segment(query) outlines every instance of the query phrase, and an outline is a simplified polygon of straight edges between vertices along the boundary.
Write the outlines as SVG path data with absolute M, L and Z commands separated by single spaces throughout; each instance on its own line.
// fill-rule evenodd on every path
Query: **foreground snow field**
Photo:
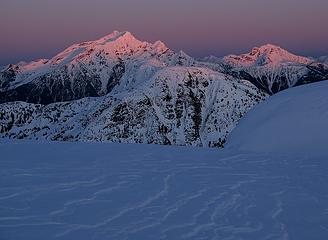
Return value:
M 143 239 L 272 239 L 321 239 L 328 239 L 328 160 L 320 157 L 256 154 L 226 150 L 184 147 L 171 147 L 148 145 L 73 143 L 1 142 L 0 147 L 1 158 L 0 165 L 0 240 L 39 239 Z

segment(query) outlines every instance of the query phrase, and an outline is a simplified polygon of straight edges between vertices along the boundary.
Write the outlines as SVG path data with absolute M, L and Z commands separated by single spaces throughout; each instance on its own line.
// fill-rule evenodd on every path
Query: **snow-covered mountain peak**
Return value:
M 98 55 L 98 57 L 101 52 L 107 56 L 106 58 L 111 58 L 111 59 L 124 56 L 129 55 L 146 48 L 150 46 L 151 44 L 139 40 L 134 37 L 133 34 L 127 31 L 121 32 L 115 31 L 110 34 L 106 36 L 94 41 L 90 41 L 72 45 L 65 50 L 54 57 L 51 61 L 51 65 L 62 64 L 66 64 L 70 62 L 74 62 L 74 60 L 79 62 L 83 62 L 87 59 L 94 58 L 91 56 Z
M 114 31 L 114 32 L 102 38 L 97 41 L 95 41 L 96 44 L 100 44 L 105 45 L 109 43 L 116 42 L 121 42 L 133 44 L 135 43 L 139 44 L 142 42 L 135 38 L 133 34 L 127 31 L 120 32 L 118 31 Z
M 169 48 L 161 41 L 157 41 L 153 44 L 153 48 L 160 52 L 163 52 L 168 50 Z
M 228 55 L 221 60 L 215 61 L 211 58 L 206 61 L 217 63 L 218 65 L 223 67 L 224 71 L 240 79 L 245 79 L 250 81 L 258 87 L 270 94 L 273 94 L 296 85 L 300 85 L 312 82 L 321 81 L 328 78 L 328 65 L 315 59 L 296 55 L 278 46 L 271 44 L 267 44 L 262 46 L 253 48 L 249 53 L 238 55 Z
M 262 51 L 272 50 L 273 51 L 279 51 L 283 50 L 280 46 L 272 44 L 268 44 L 270 43 L 263 45 L 262 46 L 253 48 L 254 49 L 258 49 Z
M 289 63 L 308 64 L 312 61 L 308 58 L 295 55 L 280 47 L 272 44 L 266 44 L 259 47 L 254 47 L 249 53 L 238 55 L 231 55 L 224 57 L 224 61 L 234 65 L 243 67 L 260 66 L 264 66 L 266 65 L 274 67 L 282 63 Z
M 271 44 L 267 44 L 262 46 L 254 48 L 253 48 L 251 53 L 249 54 L 252 55 L 256 55 L 260 57 L 265 57 L 270 60 L 271 63 L 277 63 L 286 60 L 294 61 L 298 61 L 300 57 L 297 56 L 288 52 L 288 51 L 278 46 Z

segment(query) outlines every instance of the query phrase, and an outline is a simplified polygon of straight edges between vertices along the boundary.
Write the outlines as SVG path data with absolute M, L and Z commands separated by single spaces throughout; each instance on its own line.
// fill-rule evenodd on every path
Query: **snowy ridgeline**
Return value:
M 244 152 L 214 149 L 166 146 L 94 143 L 41 143 L 20 141 L 0 144 L 1 159 L 0 164 L 0 239 L 9 240 L 80 239 L 78 240 L 131 239 L 153 240 L 158 239 L 237 239 L 253 240 L 272 239 L 319 240 L 328 239 L 328 163 L 327 158 L 265 154 L 248 154 Z

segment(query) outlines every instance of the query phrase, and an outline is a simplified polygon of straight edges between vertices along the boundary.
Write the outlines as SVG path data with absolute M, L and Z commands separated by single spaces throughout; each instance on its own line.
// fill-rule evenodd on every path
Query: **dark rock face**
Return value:
M 109 76 L 109 80 L 106 92 L 101 92 L 102 84 L 99 75 L 80 67 L 79 71 L 75 71 L 73 77 L 72 75 L 65 66 L 53 72 L 45 74 L 36 78 L 32 81 L 9 90 L 0 91 L 0 103 L 19 101 L 24 101 L 29 103 L 46 104 L 80 99 L 86 97 L 97 97 L 108 93 L 118 84 L 124 73 L 124 62 L 119 62 L 113 69 L 113 73 Z M 6 71 L 6 76 L 15 77 L 14 73 Z M 2 84 L 5 84 L 7 81 Z
M 125 63 L 120 59 L 119 63 L 118 63 L 113 67 L 111 76 L 109 78 L 107 85 L 107 92 L 109 92 L 117 85 L 118 85 L 120 80 L 123 76 L 125 72 Z
M 11 82 L 15 81 L 16 76 L 18 71 L 19 71 L 19 67 L 15 65 L 10 64 L 6 69 L 0 72 L 0 89 L 4 89 L 4 90 L 8 88 L 9 87 Z
M 0 93 L 0 103 L 15 101 L 23 101 L 33 103 L 47 104 L 60 101 L 68 101 L 84 97 L 91 96 L 98 96 L 95 87 L 91 85 L 90 81 L 87 80 L 87 78 L 82 78 L 78 79 L 78 82 L 74 82 L 72 86 L 69 78 L 65 71 L 58 74 L 48 74 L 40 77 L 33 81 L 10 90 L 6 91 Z
M 317 82 L 325 80 L 328 80 L 328 66 L 324 64 L 319 63 L 315 63 L 307 66 L 308 72 L 308 74 L 304 76 L 300 79 L 296 85 L 302 85 L 310 83 Z
M 283 67 L 279 69 L 269 70 L 271 69 L 254 69 L 250 68 L 240 69 L 234 69 L 230 67 L 226 67 L 224 72 L 229 75 L 233 76 L 234 78 L 247 80 L 254 84 L 258 88 L 262 90 L 271 95 L 294 86 L 302 85 L 315 82 L 326 80 L 328 79 L 328 69 L 327 65 L 321 64 L 313 64 L 298 68 L 295 70 L 293 67 Z

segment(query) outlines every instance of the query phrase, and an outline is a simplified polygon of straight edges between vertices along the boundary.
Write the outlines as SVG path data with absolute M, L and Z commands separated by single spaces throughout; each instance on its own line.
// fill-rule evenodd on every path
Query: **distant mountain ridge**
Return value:
M 72 45 L 51 59 L 42 59 L 28 63 L 10 64 L 0 71 L 0 132 L 0 137 L 18 139 L 38 139 L 72 141 L 103 141 L 133 143 L 153 143 L 160 144 L 223 147 L 229 134 L 241 119 L 252 107 L 266 99 L 269 95 L 293 86 L 327 79 L 327 67 L 325 63 L 294 55 L 279 47 L 272 45 L 267 45 L 254 49 L 249 53 L 238 56 L 230 55 L 223 58 L 209 57 L 199 61 L 182 52 L 174 52 L 162 42 L 149 43 L 138 40 L 129 32 L 114 32 L 100 39 Z
M 271 95 L 288 88 L 295 86 L 324 80 L 328 78 L 328 65 L 322 61 L 312 59 L 305 57 L 295 55 L 278 46 L 270 44 L 267 44 L 260 47 L 255 47 L 249 53 L 238 55 L 229 55 L 222 58 L 217 58 L 213 56 L 204 58 L 203 61 L 219 65 L 224 70 L 220 70 L 239 79 L 247 79 L 259 88 Z
M 55 56 L 51 59 L 42 59 L 28 63 L 21 62 L 17 64 L 11 64 L 0 71 L 0 103 L 12 101 L 22 101 L 45 104 L 56 102 L 76 100 L 85 97 L 95 97 L 102 96 L 110 92 L 122 82 L 133 84 L 136 78 L 149 78 L 150 72 L 154 73 L 158 69 L 170 66 L 204 67 L 233 76 L 235 78 L 248 80 L 267 93 L 272 94 L 293 86 L 328 79 L 328 66 L 324 57 L 316 60 L 292 54 L 278 46 L 268 44 L 253 48 L 249 53 L 238 55 L 229 55 L 223 58 L 211 57 L 198 61 L 181 51 L 177 53 L 171 50 L 162 42 L 149 43 L 138 40 L 129 32 L 114 32 L 97 40 L 74 44 Z

